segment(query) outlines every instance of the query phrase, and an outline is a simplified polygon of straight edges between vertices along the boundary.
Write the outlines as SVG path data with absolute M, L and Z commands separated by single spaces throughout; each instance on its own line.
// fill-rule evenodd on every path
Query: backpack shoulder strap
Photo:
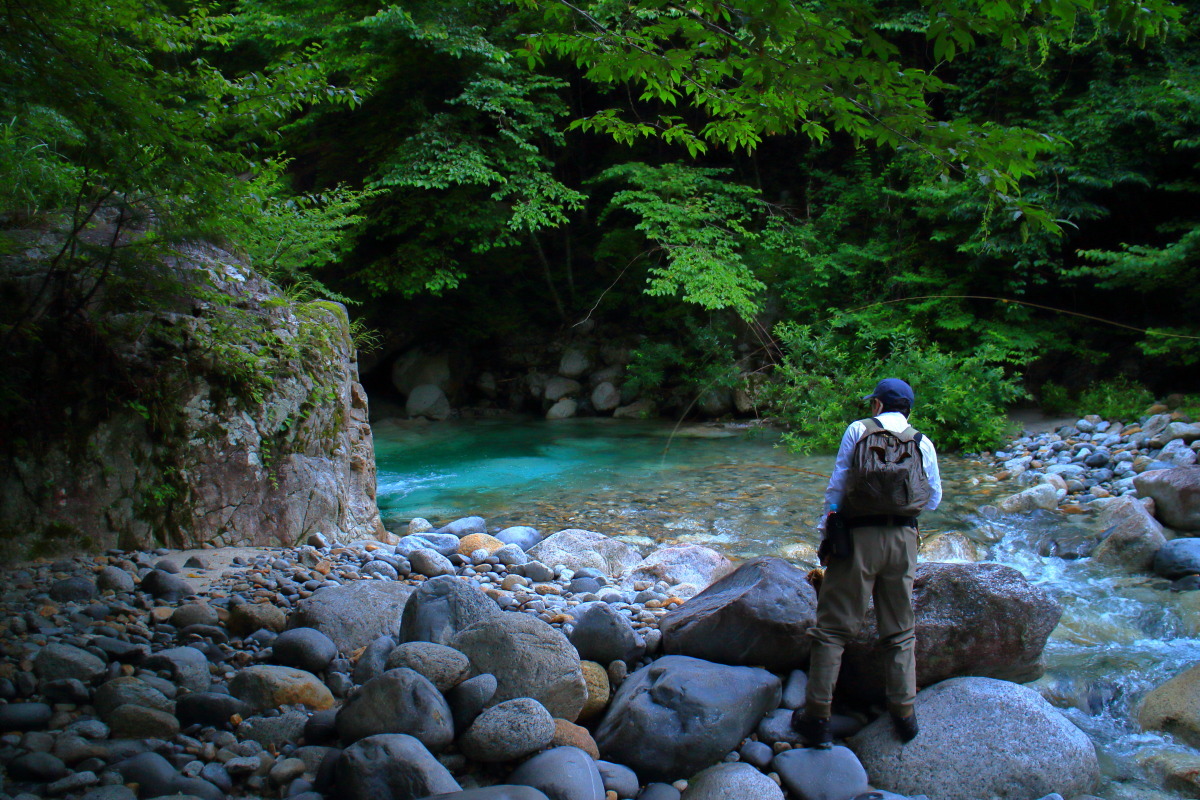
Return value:
M 866 429 L 864 436 L 881 431 L 885 429 L 877 418 L 872 417 L 872 418 L 861 420 Z

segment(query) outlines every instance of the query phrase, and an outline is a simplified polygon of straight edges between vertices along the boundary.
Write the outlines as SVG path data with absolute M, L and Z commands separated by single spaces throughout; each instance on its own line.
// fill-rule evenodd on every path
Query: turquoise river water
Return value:
M 591 419 L 552 422 L 479 421 L 430 424 L 387 420 L 373 424 L 378 468 L 378 499 L 386 527 L 399 533 L 414 516 L 439 524 L 477 513 L 493 528 L 521 524 L 551 532 L 571 527 L 593 530 L 628 541 L 646 552 L 657 544 L 694 541 L 738 558 L 777 554 L 803 566 L 813 566 L 817 537 L 815 526 L 833 456 L 798 457 L 778 445 L 778 435 L 766 430 Z M 922 537 L 957 531 L 974 543 L 981 557 L 1017 568 L 1063 603 L 1064 615 L 1046 648 L 1047 675 L 1032 685 L 1094 739 L 1105 776 L 1099 794 L 1109 800 L 1197 797 L 1195 787 L 1184 789 L 1165 775 L 1200 771 L 1200 753 L 1162 734 L 1141 732 L 1135 720 L 1137 704 L 1147 691 L 1200 660 L 1200 592 L 1172 593 L 1160 578 L 1113 572 L 1086 559 L 1075 561 L 1039 556 L 1034 543 L 1048 526 L 1093 526 L 1089 515 L 1000 516 L 989 512 L 988 504 L 1023 487 L 982 481 L 985 464 L 942 455 L 945 499 L 941 508 L 922 517 Z

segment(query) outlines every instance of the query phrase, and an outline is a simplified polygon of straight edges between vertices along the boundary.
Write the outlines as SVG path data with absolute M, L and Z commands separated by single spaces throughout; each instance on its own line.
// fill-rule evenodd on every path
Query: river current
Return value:
M 439 524 L 474 513 L 486 518 L 490 528 L 527 524 L 546 532 L 580 527 L 620 538 L 646 551 L 657 545 L 685 542 L 707 545 L 737 559 L 772 554 L 812 567 L 818 538 L 815 529 L 833 456 L 797 456 L 778 445 L 778 434 L 754 426 L 743 429 L 595 419 L 552 422 L 475 421 L 430 424 L 387 420 L 373 424 L 378 468 L 378 500 L 386 527 L 399 533 L 414 516 Z M 1094 526 L 1088 515 L 1047 514 L 1029 517 L 998 517 L 986 506 L 1024 487 L 983 481 L 986 465 L 965 458 L 941 455 L 945 499 L 940 509 L 922 516 L 922 537 L 957 531 L 976 545 L 984 558 L 1016 568 L 1063 603 L 1064 615 L 1045 648 L 1046 675 L 1032 685 L 1092 738 L 1100 756 L 1104 782 L 1097 794 L 1109 800 L 1196 797 L 1195 790 L 1164 789 L 1164 772 L 1200 770 L 1200 754 L 1162 734 L 1141 732 L 1135 720 L 1137 704 L 1147 691 L 1200 660 L 1200 592 L 1170 593 L 1166 581 L 1151 576 L 1120 574 L 1085 559 L 1072 561 L 1038 555 L 1035 542 L 1048 525 Z

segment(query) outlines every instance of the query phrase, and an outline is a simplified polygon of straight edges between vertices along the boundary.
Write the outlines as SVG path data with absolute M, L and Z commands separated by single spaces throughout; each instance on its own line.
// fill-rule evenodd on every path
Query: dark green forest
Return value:
M 645 336 L 632 369 L 644 384 L 706 385 L 741 380 L 747 351 L 771 377 L 763 392 L 772 412 L 802 431 L 833 430 L 853 412 L 853 398 L 884 372 L 906 376 L 928 402 L 925 418 L 948 447 L 985 448 L 999 436 L 1006 406 L 1033 401 L 1054 412 L 1137 413 L 1158 395 L 1200 391 L 1200 260 L 1200 21 L 1195 8 L 1162 0 L 937 0 L 521 2 L 325 0 L 114 0 L 105 4 L 0 0 L 0 234 L 5 255 L 20 252 L 30 230 L 57 230 L 64 243 L 46 270 L 37 305 L 1 297 L 0 335 L 11 364 L 0 391 L 8 409 L 21 409 L 34 359 L 73 336 L 81 312 L 100 298 L 148 307 L 169 293 L 144 266 L 181 241 L 219 242 L 297 297 L 342 300 L 367 339 L 452 340 L 479 348 L 515 332 L 562 336 L 584 319 Z

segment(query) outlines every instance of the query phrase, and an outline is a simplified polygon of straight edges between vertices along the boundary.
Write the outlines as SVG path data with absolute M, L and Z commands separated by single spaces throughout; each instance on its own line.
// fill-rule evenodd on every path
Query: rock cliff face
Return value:
M 230 545 L 290 545 L 317 531 L 334 540 L 383 535 L 376 502 L 373 441 L 346 312 L 338 303 L 292 301 L 222 250 L 190 245 L 153 268 L 170 286 L 166 295 L 136 303 L 128 285 L 108 284 L 86 320 L 104 346 L 51 342 L 40 367 L 53 386 L 33 386 L 54 409 L 43 426 L 28 425 L 19 437 L 0 439 L 0 532 L 9 551 L 21 555 L 51 552 L 57 546 L 77 548 Z M 0 278 L 8 297 L 27 297 L 31 280 L 9 267 Z

